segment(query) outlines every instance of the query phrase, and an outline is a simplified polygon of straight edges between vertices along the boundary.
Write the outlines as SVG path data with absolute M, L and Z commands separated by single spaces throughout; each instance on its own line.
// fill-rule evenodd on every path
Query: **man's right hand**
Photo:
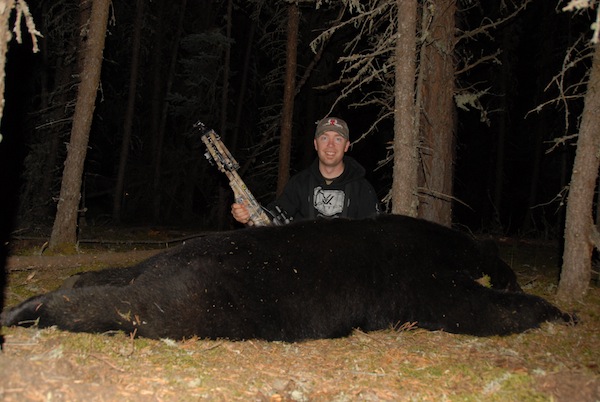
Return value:
M 235 220 L 243 224 L 248 224 L 250 221 L 250 214 L 246 206 L 242 204 L 237 203 L 233 203 L 231 209 L 231 213 Z

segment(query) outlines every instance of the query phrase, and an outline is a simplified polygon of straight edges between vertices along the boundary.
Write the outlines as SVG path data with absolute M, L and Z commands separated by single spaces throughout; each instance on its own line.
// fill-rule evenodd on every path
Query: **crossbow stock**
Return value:
M 229 184 L 233 191 L 236 203 L 243 204 L 247 207 L 250 214 L 250 220 L 247 225 L 264 226 L 273 225 L 272 221 L 245 184 L 238 173 L 239 165 L 235 159 L 221 140 L 219 135 L 213 129 L 207 129 L 203 123 L 199 121 L 193 125 L 203 133 L 201 138 L 207 149 L 205 156 L 212 164 L 216 165 L 218 169 L 226 175 L 229 180 Z

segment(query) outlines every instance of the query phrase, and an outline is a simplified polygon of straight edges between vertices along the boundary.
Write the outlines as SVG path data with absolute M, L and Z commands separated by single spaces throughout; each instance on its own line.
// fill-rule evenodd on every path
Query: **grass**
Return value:
M 576 305 L 582 322 L 574 327 L 546 323 L 540 329 L 505 337 L 480 338 L 414 329 L 389 330 L 366 333 L 358 331 L 346 338 L 289 343 L 252 340 L 241 342 L 195 339 L 179 342 L 164 340 L 132 339 L 123 333 L 112 336 L 68 333 L 53 329 L 11 328 L 3 330 L 7 340 L 5 351 L 0 357 L 0 399 L 7 401 L 51 400 L 85 400 L 94 394 L 94 400 L 162 401 L 233 400 L 278 401 L 356 401 L 595 401 L 600 400 L 600 289 L 592 287 L 585 301 Z M 555 249 L 537 244 L 511 244 L 502 246 L 502 255 L 514 268 L 529 292 L 541 295 L 553 301 L 558 269 Z M 8 305 L 36 293 L 54 288 L 67 276 L 78 271 L 99 268 L 97 263 L 85 266 L 37 267 L 9 273 Z

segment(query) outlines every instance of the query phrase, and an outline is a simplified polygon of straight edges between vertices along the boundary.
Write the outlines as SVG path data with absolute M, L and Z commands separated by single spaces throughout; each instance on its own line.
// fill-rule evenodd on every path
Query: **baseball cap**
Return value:
M 321 134 L 328 131 L 333 131 L 338 133 L 346 139 L 349 139 L 349 131 L 347 123 L 343 120 L 339 118 L 330 116 L 323 119 L 318 122 L 317 127 L 315 133 L 315 137 L 317 137 Z

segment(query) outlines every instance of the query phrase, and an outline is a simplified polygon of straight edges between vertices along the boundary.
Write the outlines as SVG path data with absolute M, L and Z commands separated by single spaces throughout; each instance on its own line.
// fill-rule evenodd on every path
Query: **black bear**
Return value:
M 6 326 L 36 324 L 40 327 L 56 326 L 68 331 L 101 333 L 121 330 L 142 337 L 181 339 L 197 336 L 201 338 L 260 339 L 289 341 L 347 336 L 355 327 L 367 331 L 389 328 L 407 322 L 415 322 L 421 328 L 482 336 L 510 334 L 537 327 L 544 321 L 557 320 L 570 322 L 573 318 L 542 298 L 521 292 L 512 269 L 498 257 L 497 250 L 462 233 L 427 221 L 396 215 L 383 215 L 376 218 L 352 221 L 344 219 L 305 221 L 283 226 L 257 227 L 217 233 L 194 239 L 129 268 L 117 268 L 85 273 L 75 277 L 70 287 L 37 296 L 3 312 L 1 322 Z M 481 277 L 489 278 L 491 288 L 480 284 Z

